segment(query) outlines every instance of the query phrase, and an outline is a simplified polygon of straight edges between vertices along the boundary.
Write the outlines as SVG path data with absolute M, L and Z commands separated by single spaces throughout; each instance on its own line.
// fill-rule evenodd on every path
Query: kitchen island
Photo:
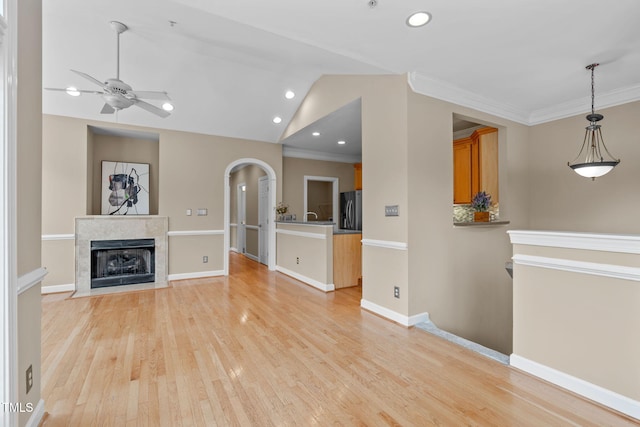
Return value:
M 361 231 L 335 229 L 334 222 L 320 221 L 284 221 L 276 223 L 276 245 L 277 249 L 276 270 L 288 275 L 326 292 L 332 291 L 338 288 L 357 285 L 361 272 Z

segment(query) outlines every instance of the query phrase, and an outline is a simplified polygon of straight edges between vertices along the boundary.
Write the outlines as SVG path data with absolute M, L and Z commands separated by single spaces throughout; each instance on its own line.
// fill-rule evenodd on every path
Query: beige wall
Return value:
M 500 183 L 501 215 L 511 221 L 512 226 L 525 227 L 527 219 L 527 179 L 528 127 L 414 93 L 408 88 L 406 76 L 326 76 L 316 82 L 284 136 L 307 125 L 353 99 L 362 97 L 363 155 L 363 238 L 409 245 L 407 250 L 363 246 L 363 299 L 408 317 L 428 312 L 436 325 L 446 330 L 507 354 L 511 352 L 512 304 L 511 281 L 503 267 L 511 255 L 511 247 L 504 226 L 454 228 L 452 224 L 451 202 L 453 169 L 452 148 L 452 117 L 453 113 L 500 128 Z M 384 217 L 384 205 L 399 204 L 399 217 Z M 393 286 L 400 287 L 400 300 L 393 297 Z M 288 193 L 289 177 L 288 173 L 284 194 Z
M 102 180 L 102 161 L 109 161 L 133 163 L 144 163 L 149 164 L 149 214 L 158 215 L 159 173 L 159 141 L 126 137 L 120 137 L 98 134 L 88 136 L 87 144 L 88 156 L 90 162 L 89 167 L 92 173 L 89 186 L 92 199 L 91 204 L 91 210 L 86 213 L 90 215 L 100 215 L 103 185 Z
M 606 252 L 591 250 L 522 245 L 514 245 L 514 255 L 537 258 L 556 265 L 553 269 L 514 263 L 514 354 L 636 400 L 640 402 L 640 341 L 635 338 L 635 333 L 640 327 L 640 287 L 637 282 L 616 274 L 592 275 L 577 271 L 572 267 L 578 262 L 589 262 L 593 269 L 617 269 L 638 266 L 638 255 L 634 253 Z
M 278 268 L 283 268 L 300 276 L 301 280 L 309 279 L 314 282 L 317 287 L 323 287 L 327 285 L 333 285 L 333 228 L 329 226 L 290 224 L 278 223 L 276 229 L 285 231 L 285 233 L 277 232 L 277 258 L 276 263 Z M 288 231 L 301 235 L 284 234 Z
M 42 158 L 41 154 L 42 130 L 41 100 L 42 82 L 41 66 L 42 46 L 41 18 L 42 10 L 41 0 L 20 0 L 17 4 L 18 25 L 17 98 L 17 207 L 17 275 L 22 276 L 41 267 L 41 206 Z M 19 401 L 24 406 L 28 401 L 35 408 L 41 397 L 40 296 L 40 286 L 34 286 L 18 296 L 18 369 L 17 376 Z M 33 366 L 33 387 L 27 395 L 26 391 L 25 372 L 29 364 Z M 19 425 L 24 426 L 32 415 L 27 412 L 19 414 Z
M 45 115 L 43 119 L 43 183 L 42 234 L 74 234 L 74 217 L 86 214 L 87 200 L 82 196 L 87 194 L 88 158 L 88 126 L 113 127 L 137 131 L 158 133 L 159 137 L 158 215 L 169 217 L 169 231 L 221 231 L 224 227 L 224 173 L 229 164 L 241 158 L 254 158 L 265 162 L 273 168 L 277 176 L 276 197 L 281 196 L 282 168 L 281 145 L 253 141 L 183 132 L 125 126 L 87 120 Z M 181 274 L 214 271 L 222 268 L 223 240 L 221 236 L 202 235 L 198 236 L 172 236 L 169 245 L 170 261 L 169 274 Z M 72 277 L 75 273 L 67 270 L 74 262 L 66 258 L 60 265 L 47 265 L 55 277 Z M 51 253 L 57 246 L 46 241 L 43 250 L 43 258 L 50 260 L 57 256 Z M 60 193 L 57 189 L 70 181 L 77 182 L 77 191 Z M 208 208 L 208 216 L 195 215 L 197 208 Z M 62 173 L 57 166 L 61 164 L 72 165 Z M 208 263 L 203 263 L 202 256 L 210 253 Z M 193 209 L 193 216 L 186 216 L 186 209 Z M 63 283 L 46 282 L 50 285 L 67 284 Z
M 350 191 L 354 189 L 354 169 L 353 164 L 347 163 L 285 157 L 283 160 L 283 175 L 286 177 L 283 183 L 283 197 L 282 201 L 289 205 L 289 214 L 295 214 L 298 220 L 304 220 L 304 175 L 311 176 L 334 177 L 338 179 L 339 192 Z
M 579 176 L 567 166 L 567 162 L 573 160 L 578 153 L 584 137 L 584 128 L 588 123 L 583 114 L 569 118 L 531 127 L 531 144 L 537 148 L 530 151 L 530 229 L 589 231 L 611 233 L 640 233 L 640 226 L 636 213 L 640 211 L 640 169 L 637 164 L 640 154 L 640 137 L 636 124 L 640 115 L 640 101 L 628 104 L 596 111 L 604 115 L 604 120 L 600 122 L 604 139 L 610 152 L 621 160 L 620 164 L 610 173 L 593 181 Z

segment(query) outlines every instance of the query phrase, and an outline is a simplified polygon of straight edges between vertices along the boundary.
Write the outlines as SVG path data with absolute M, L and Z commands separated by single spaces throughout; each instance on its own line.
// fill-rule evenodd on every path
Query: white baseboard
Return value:
M 230 247 L 230 251 L 238 253 L 238 249 L 234 247 Z
M 335 284 L 325 284 L 318 281 L 295 272 L 280 266 L 276 265 L 276 270 L 314 287 L 325 292 L 335 291 Z
M 42 286 L 41 289 L 41 294 L 48 294 L 65 292 L 74 291 L 76 290 L 75 283 L 70 283 L 72 284 L 64 284 L 56 285 Z
M 411 316 L 406 316 L 366 300 L 362 299 L 361 302 L 361 307 L 367 310 L 405 326 L 409 327 L 429 320 L 429 314 L 426 312 Z
M 243 255 L 252 260 L 258 262 L 260 262 L 258 257 L 252 254 L 245 252 Z
M 24 427 L 37 427 L 43 419 L 45 411 L 45 403 L 43 399 L 40 399 L 30 417 L 26 423 Z
M 216 270 L 214 271 L 208 271 L 188 273 L 170 274 L 167 276 L 168 281 L 179 280 L 190 279 L 194 279 L 207 277 L 220 276 L 224 275 L 224 270 Z
M 514 367 L 585 397 L 613 409 L 640 420 L 640 402 L 568 374 L 546 366 L 513 353 L 510 357 L 510 364 Z

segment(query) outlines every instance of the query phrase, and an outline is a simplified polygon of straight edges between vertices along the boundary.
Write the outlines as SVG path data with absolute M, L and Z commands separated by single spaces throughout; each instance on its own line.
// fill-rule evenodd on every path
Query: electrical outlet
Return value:
M 398 205 L 386 205 L 385 208 L 385 216 L 399 216 L 398 207 Z
M 300 264 L 300 258 L 298 257 L 296 257 L 296 264 Z
M 26 393 L 29 393 L 33 385 L 33 370 L 32 365 L 29 365 L 29 366 L 26 371 Z
M 208 263 L 208 256 L 203 256 L 203 263 Z
M 400 298 L 400 291 L 398 286 L 394 286 L 394 297 L 396 298 Z

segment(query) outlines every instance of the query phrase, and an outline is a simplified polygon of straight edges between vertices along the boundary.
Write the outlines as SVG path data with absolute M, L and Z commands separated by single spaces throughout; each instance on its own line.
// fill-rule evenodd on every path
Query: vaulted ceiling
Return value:
M 166 119 L 132 107 L 112 115 L 99 114 L 104 102 L 97 95 L 69 96 L 63 92 L 43 91 L 43 113 L 272 142 L 277 142 L 312 84 L 323 74 L 407 74 L 413 90 L 527 124 L 533 124 L 588 111 L 590 104 L 590 75 L 585 66 L 598 61 L 601 65 L 596 69 L 596 109 L 640 99 L 640 3 L 636 0 L 597 1 L 593 0 L 538 0 L 534 1 L 476 0 L 326 0 L 315 2 L 296 0 L 121 0 L 99 1 L 75 0 L 43 1 L 43 87 L 74 87 L 92 90 L 100 89 L 69 70 L 80 70 L 102 81 L 116 76 L 116 35 L 108 23 L 113 20 L 125 23 L 130 29 L 121 35 L 120 78 L 137 90 L 167 90 L 176 108 Z M 432 21 L 424 27 L 410 29 L 405 22 L 410 13 L 421 10 L 431 13 Z M 283 96 L 287 89 L 297 94 L 291 101 Z M 276 115 L 283 119 L 279 125 L 271 121 Z

